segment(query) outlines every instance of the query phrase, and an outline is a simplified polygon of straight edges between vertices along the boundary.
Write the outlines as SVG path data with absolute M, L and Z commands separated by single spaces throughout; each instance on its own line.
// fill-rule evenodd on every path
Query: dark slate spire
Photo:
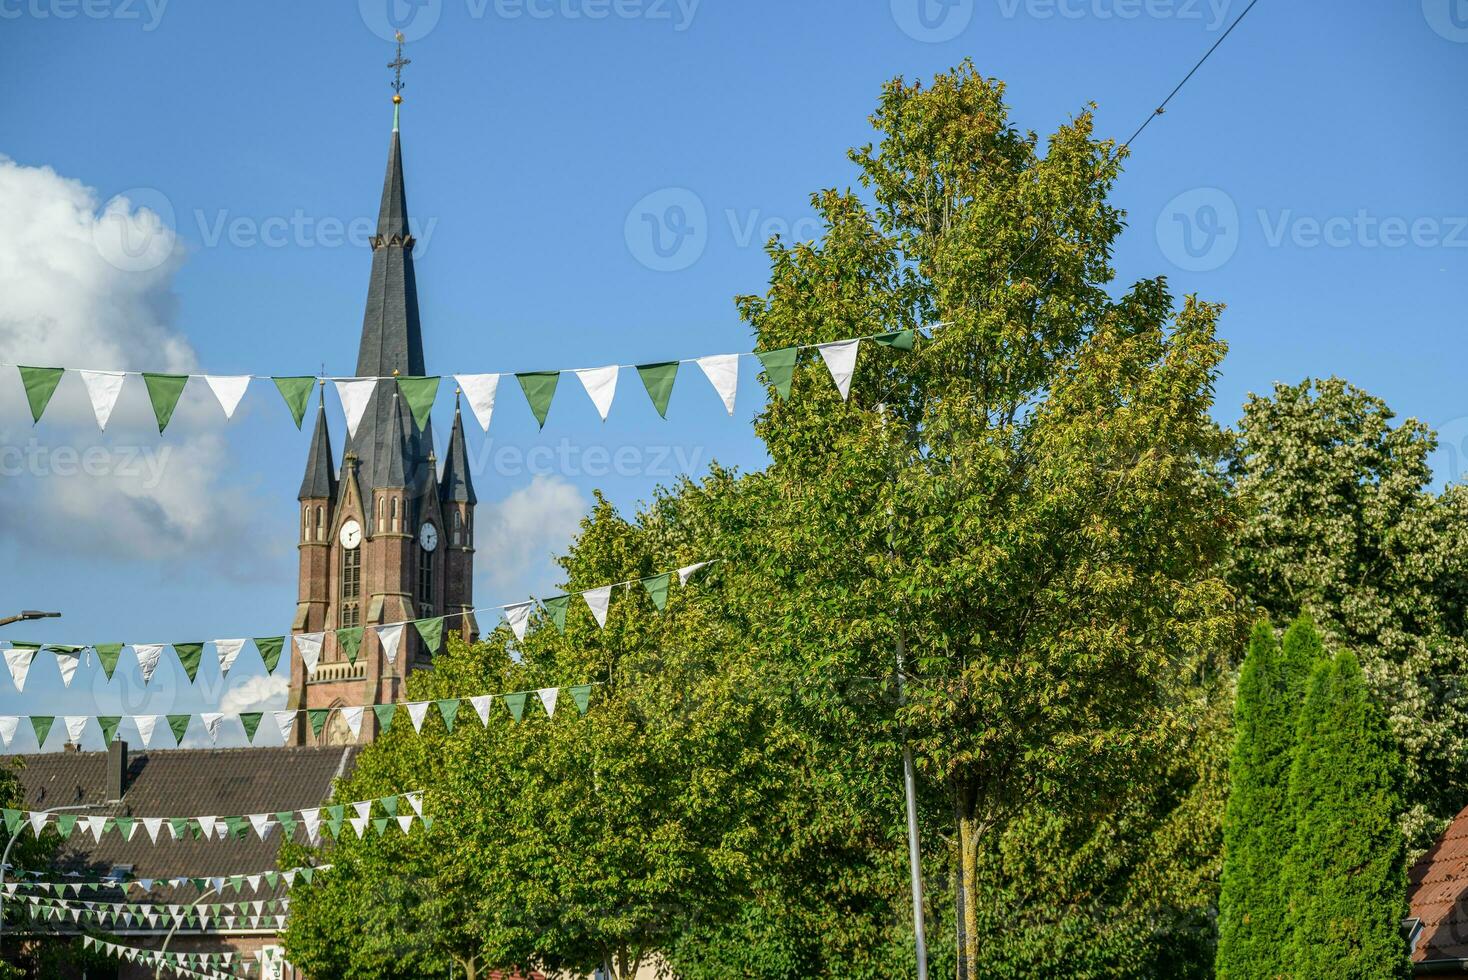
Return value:
M 298 500 L 315 499 L 335 499 L 337 488 L 337 478 L 334 468 L 331 444 L 324 406 L 324 387 L 318 406 L 318 412 L 309 451 L 304 477 L 298 496 Z
M 461 415 L 456 394 L 456 409 L 440 486 L 440 497 L 443 502 L 459 502 L 473 505 L 478 503 L 472 483 L 465 445 Z
M 413 260 L 414 238 L 410 235 L 399 135 L 395 119 L 381 201 L 376 235 L 371 239 L 372 265 L 356 372 L 359 377 L 423 376 L 425 369 Z M 396 407 L 396 386 L 389 380 L 379 384 L 347 449 L 357 455 L 368 526 L 375 527 L 375 490 L 381 487 L 419 487 L 432 439 L 428 431 L 419 433 L 409 414 Z

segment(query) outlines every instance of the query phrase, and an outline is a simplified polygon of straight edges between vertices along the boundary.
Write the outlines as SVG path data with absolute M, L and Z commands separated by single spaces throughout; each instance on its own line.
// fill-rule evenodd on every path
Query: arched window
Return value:
M 461 532 L 463 523 L 461 513 L 455 509 L 453 519 L 453 530 L 452 543 L 457 546 L 461 544 Z
M 310 525 L 311 509 L 309 505 L 305 505 L 303 509 L 301 534 L 303 541 L 310 541 Z
M 390 499 L 390 530 L 396 533 L 399 529 L 398 518 L 398 502 L 396 497 Z
M 340 582 L 339 628 L 355 627 L 361 625 L 360 612 L 361 580 L 361 547 L 342 550 Z
M 420 547 L 416 549 L 418 557 L 417 592 L 417 598 L 420 611 L 419 616 L 425 618 L 435 615 L 433 597 L 434 578 L 433 573 L 433 554 Z
M 324 520 L 324 508 L 318 505 L 316 509 L 316 540 L 321 541 L 325 541 Z
M 380 533 L 385 530 L 385 501 L 380 495 L 377 501 L 377 529 Z

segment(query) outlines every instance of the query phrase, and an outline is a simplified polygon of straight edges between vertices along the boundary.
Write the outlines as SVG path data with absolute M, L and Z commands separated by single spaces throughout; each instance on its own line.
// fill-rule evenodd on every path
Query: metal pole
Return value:
M 903 758 L 907 824 L 918 980 L 927 980 L 928 970 L 922 873 L 920 859 L 920 846 L 915 793 L 915 777 L 913 755 L 903 726 Z M 905 645 L 899 630 L 896 639 L 897 671 L 900 703 L 905 702 Z
M 164 964 L 164 955 L 172 938 L 180 925 L 187 917 L 187 913 L 175 919 L 174 923 L 167 934 L 158 952 L 158 962 L 155 971 L 155 980 L 161 979 L 161 974 Z M 217 893 L 216 889 L 211 887 L 200 895 L 189 907 L 189 912 L 193 911 L 207 898 Z
M 59 618 L 61 614 L 57 612 L 49 612 L 33 610 L 23 610 L 21 613 L 0 618 L 0 627 L 18 622 L 49 618 Z

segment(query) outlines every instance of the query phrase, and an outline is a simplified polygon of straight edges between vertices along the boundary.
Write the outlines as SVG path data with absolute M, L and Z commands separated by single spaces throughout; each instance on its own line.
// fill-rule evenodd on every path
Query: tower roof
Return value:
M 392 131 L 376 234 L 371 240 L 372 263 L 356 372 L 359 377 L 421 376 L 426 374 L 413 261 L 414 240 L 410 232 L 402 165 L 400 134 L 396 127 Z M 396 386 L 387 381 L 378 385 L 347 448 L 359 458 L 359 479 L 369 527 L 375 526 L 375 490 L 382 487 L 416 488 L 422 485 L 421 472 L 432 444 L 429 426 L 420 433 L 410 415 L 397 407 Z
M 440 486 L 441 501 L 477 504 L 477 499 L 472 483 L 467 457 L 461 414 L 456 397 L 456 409 Z
M 297 500 L 316 499 L 335 499 L 338 479 L 334 468 L 330 437 L 324 406 L 324 388 L 323 395 L 318 404 L 318 411 L 312 437 L 304 477 Z

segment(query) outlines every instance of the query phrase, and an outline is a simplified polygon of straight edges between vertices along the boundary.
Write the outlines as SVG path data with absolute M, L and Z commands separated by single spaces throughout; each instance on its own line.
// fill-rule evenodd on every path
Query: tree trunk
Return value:
M 956 906 L 959 911 L 959 944 L 957 952 L 958 973 L 960 977 L 975 978 L 979 975 L 978 964 L 977 851 L 980 828 L 976 813 L 976 793 L 972 786 L 961 785 L 955 795 L 955 806 L 958 829 L 959 860 L 958 864 Z

